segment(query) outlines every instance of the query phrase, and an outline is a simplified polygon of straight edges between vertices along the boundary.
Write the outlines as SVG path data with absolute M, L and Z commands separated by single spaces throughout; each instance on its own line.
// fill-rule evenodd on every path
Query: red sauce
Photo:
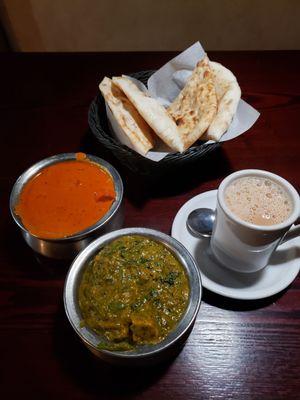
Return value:
M 25 228 L 31 233 L 41 238 L 61 238 L 75 234 L 85 229 L 94 224 L 105 215 L 110 208 L 115 199 L 115 192 L 113 180 L 109 173 L 95 164 L 87 160 L 83 153 L 78 153 L 76 160 L 60 162 L 45 168 L 28 182 L 24 187 L 20 195 L 19 201 L 16 207 L 15 211 L 20 217 Z

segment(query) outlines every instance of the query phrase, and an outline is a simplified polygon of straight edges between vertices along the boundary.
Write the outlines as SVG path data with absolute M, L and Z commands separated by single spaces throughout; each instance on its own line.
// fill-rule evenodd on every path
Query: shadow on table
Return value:
M 207 289 L 203 288 L 203 295 L 202 300 L 207 303 L 213 306 L 224 309 L 228 310 L 237 311 L 246 311 L 255 310 L 266 307 L 276 302 L 288 289 L 287 288 L 280 292 L 275 295 L 263 299 L 253 300 L 239 300 L 230 298 L 214 293 Z
M 105 395 L 118 395 L 123 396 L 133 394 L 138 394 L 157 381 L 167 372 L 168 368 L 176 357 L 164 363 L 150 367 L 123 367 L 111 365 L 102 361 L 92 354 L 80 341 L 71 327 L 64 313 L 62 303 L 56 318 L 54 332 L 54 350 L 63 368 L 66 375 L 74 381 L 76 386 L 80 386 L 84 392 L 89 392 L 95 394 L 101 394 L 101 398 L 106 398 Z
M 97 141 L 89 130 L 84 137 L 81 144 L 81 151 L 97 155 L 112 163 L 120 173 L 124 182 L 126 197 L 137 207 L 142 207 L 148 198 L 163 197 L 169 197 L 184 193 L 196 187 L 203 182 L 225 177 L 232 172 L 231 166 L 221 146 L 217 148 L 203 157 L 188 164 L 171 170 L 167 173 L 161 175 L 157 175 L 153 178 L 139 175 L 133 172 L 120 163 L 118 159 L 109 151 Z
M 15 268 L 18 272 L 22 271 L 25 276 L 33 280 L 46 280 L 50 278 L 64 278 L 71 264 L 72 260 L 61 261 L 61 260 L 50 259 L 42 256 L 36 253 L 27 245 L 20 232 L 12 220 L 7 220 L 4 225 L 5 235 L 0 244 L 0 251 L 3 256 L 10 260 L 10 269 Z

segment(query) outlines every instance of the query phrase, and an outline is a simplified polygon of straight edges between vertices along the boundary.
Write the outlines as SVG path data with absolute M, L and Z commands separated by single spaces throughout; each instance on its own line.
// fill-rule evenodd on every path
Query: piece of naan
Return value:
M 210 67 L 208 57 L 206 56 L 198 62 L 196 66 L 184 87 L 177 97 L 169 107 L 167 112 L 172 116 L 178 127 L 179 133 L 184 145 L 184 149 L 188 148 L 197 140 L 201 137 L 211 124 L 217 112 L 217 98 L 214 81 L 213 74 Z
M 155 141 L 155 135 L 153 131 L 126 96 L 122 90 L 116 85 L 109 78 L 105 77 L 100 84 L 99 88 L 107 103 L 107 104 L 116 120 L 131 144 L 134 150 L 143 155 L 145 155 L 148 151 L 154 147 Z
M 213 76 L 214 80 L 218 103 L 218 107 L 217 112 L 207 131 L 202 139 L 218 141 L 227 130 L 236 112 L 239 101 L 241 97 L 241 90 L 233 73 L 222 65 L 216 62 L 210 62 L 210 66 L 213 72 Z
M 181 136 L 178 131 L 177 125 L 164 107 L 155 99 L 149 96 L 149 94 L 142 91 L 131 80 L 125 76 L 111 78 L 115 84 L 121 89 L 136 108 L 140 114 L 154 131 L 161 140 L 167 144 L 172 149 L 176 151 L 182 152 L 185 150 L 184 143 Z

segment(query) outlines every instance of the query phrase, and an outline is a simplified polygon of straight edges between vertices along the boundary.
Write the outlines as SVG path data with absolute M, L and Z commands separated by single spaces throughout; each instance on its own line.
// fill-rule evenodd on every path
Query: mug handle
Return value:
M 281 245 L 282 244 L 289 240 L 293 239 L 299 236 L 300 236 L 300 224 L 296 224 L 298 225 L 292 225 L 292 226 L 288 232 L 286 233 L 282 239 L 279 244 Z

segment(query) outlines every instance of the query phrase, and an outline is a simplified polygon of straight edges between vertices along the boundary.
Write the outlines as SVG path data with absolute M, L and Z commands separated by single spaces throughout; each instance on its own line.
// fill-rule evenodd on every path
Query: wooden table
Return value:
M 83 150 L 99 155 L 109 160 L 118 168 L 125 182 L 125 226 L 146 226 L 169 233 L 173 219 L 181 205 L 198 193 L 216 188 L 224 176 L 234 171 L 246 168 L 267 169 L 283 176 L 299 189 L 300 151 L 300 52 L 224 52 L 210 54 L 211 58 L 224 64 L 234 71 L 239 80 L 244 98 L 261 112 L 261 117 L 251 130 L 208 156 L 205 162 L 198 163 L 188 170 L 178 171 L 162 182 L 150 183 L 135 177 L 125 169 L 104 149 L 96 144 L 88 129 L 87 114 L 89 104 L 97 92 L 97 86 L 102 76 L 158 68 L 171 57 L 173 53 L 63 54 L 0 54 L 1 69 L 0 82 L 1 162 L 0 184 L 1 196 L 1 226 L 0 285 L 1 311 L 0 315 L 1 395 L 3 399 L 23 398 L 38 399 L 126 398 L 141 399 L 300 399 L 300 279 L 296 279 L 288 289 L 276 296 L 262 301 L 242 302 L 226 299 L 205 291 L 201 308 L 193 331 L 180 355 L 170 363 L 148 369 L 131 370 L 115 368 L 95 360 L 77 339 L 64 315 L 62 296 L 66 268 L 53 262 L 48 265 L 40 265 L 21 237 L 9 214 L 8 203 L 9 193 L 16 178 L 30 165 L 41 159 L 57 153 Z

